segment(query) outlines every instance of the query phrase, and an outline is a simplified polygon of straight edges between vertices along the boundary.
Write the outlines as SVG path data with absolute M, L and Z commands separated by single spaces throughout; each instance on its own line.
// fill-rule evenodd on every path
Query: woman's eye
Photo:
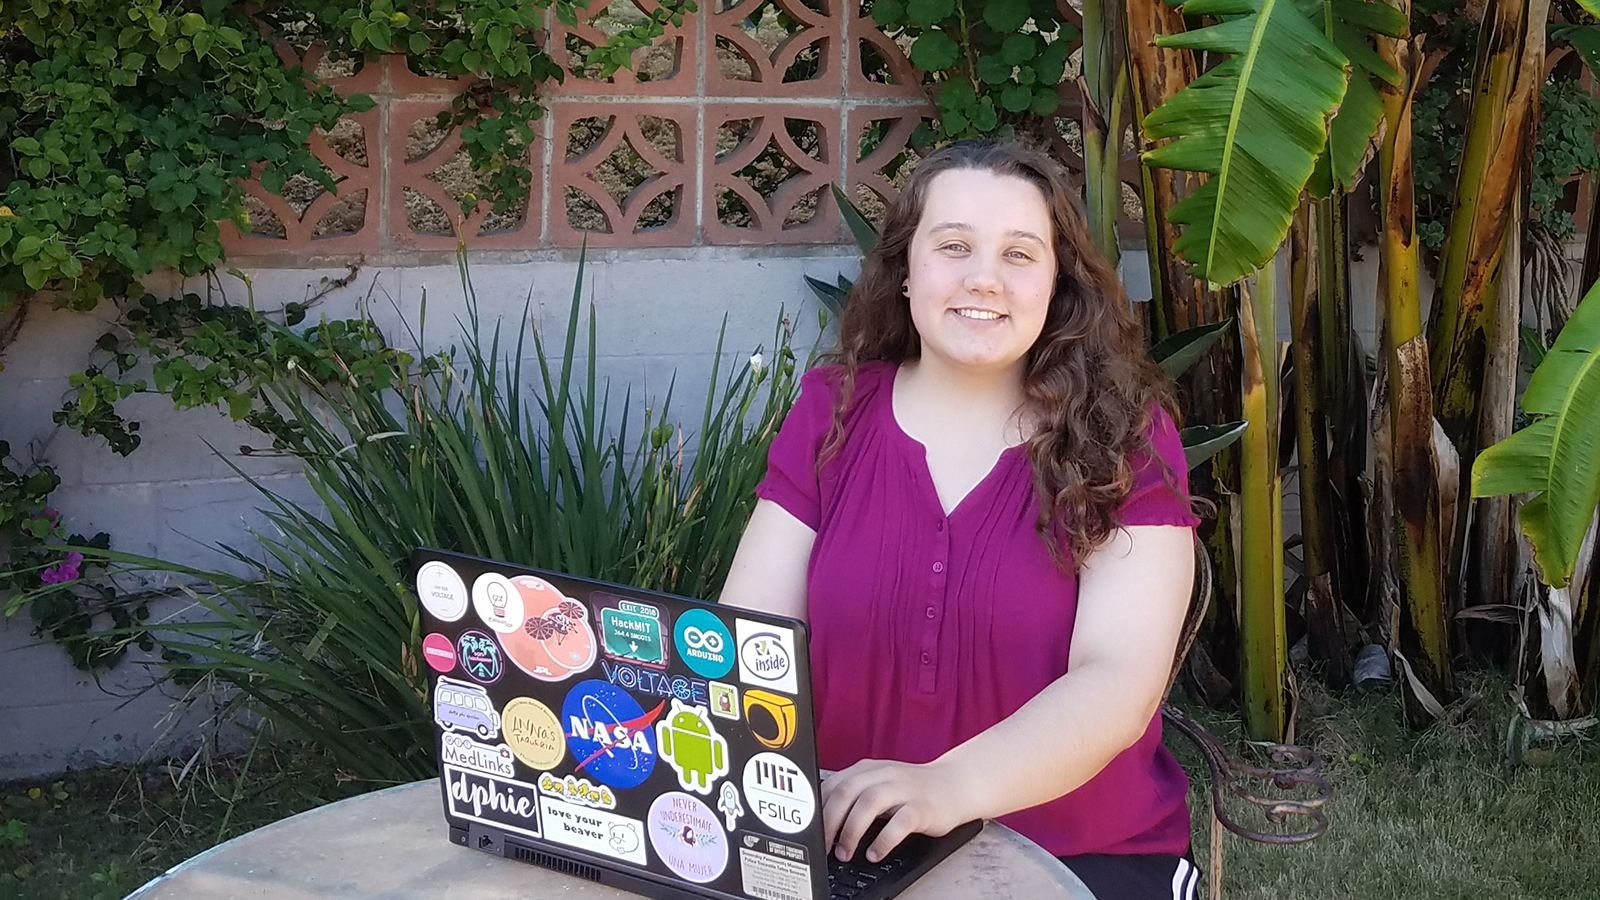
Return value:
M 1034 258 L 1025 251 L 1018 250 L 1008 251 L 1008 257 L 1021 261 L 1030 261 Z
M 968 249 L 965 244 L 958 242 L 950 242 L 940 247 L 941 250 L 953 252 L 964 252 Z

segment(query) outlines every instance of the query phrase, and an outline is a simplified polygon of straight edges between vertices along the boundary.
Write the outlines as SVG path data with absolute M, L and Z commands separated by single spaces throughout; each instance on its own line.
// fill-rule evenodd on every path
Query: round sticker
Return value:
M 566 749 L 560 724 L 554 713 L 544 704 L 531 698 L 519 697 L 507 702 L 502 712 L 502 730 L 504 739 L 519 760 L 531 768 L 547 771 L 561 763 Z
M 598 680 L 585 680 L 573 686 L 562 703 L 561 720 L 568 728 L 565 737 L 576 764 L 576 773 L 586 773 L 602 783 L 618 788 L 635 788 L 650 775 L 656 763 L 657 751 L 652 727 L 665 705 L 664 701 L 647 714 L 631 696 L 619 688 Z
M 762 752 L 753 756 L 745 765 L 742 779 L 745 796 L 750 809 L 762 823 L 781 833 L 794 834 L 803 831 L 812 820 L 817 805 L 811 784 L 803 772 L 786 758 L 776 753 Z
M 647 820 L 651 845 L 668 868 L 681 877 L 694 883 L 708 883 L 720 876 L 726 868 L 729 855 L 727 838 L 719 825 L 713 812 L 704 802 L 691 795 L 673 791 L 658 796 L 649 809 Z
M 479 631 L 469 630 L 462 633 L 456 644 L 457 657 L 462 668 L 474 679 L 483 683 L 493 683 L 499 679 L 503 671 L 503 666 L 500 649 L 489 635 Z
M 709 678 L 720 678 L 728 674 L 734 664 L 733 638 L 726 626 L 712 613 L 703 609 L 691 609 L 678 617 L 674 630 L 675 645 L 680 657 L 696 674 Z
M 420 602 L 434 617 L 445 622 L 453 622 L 459 620 L 465 612 L 468 604 L 468 594 L 462 578 L 453 568 L 443 562 L 431 561 L 419 568 L 416 581 L 417 594 Z
M 510 580 L 499 574 L 490 572 L 479 576 L 472 587 L 472 599 L 473 607 L 479 618 L 492 630 L 502 635 L 518 630 L 524 621 L 524 604 L 520 594 Z
M 456 651 L 449 638 L 444 635 L 436 633 L 430 633 L 423 638 L 422 645 L 422 655 L 430 667 L 441 673 L 447 673 L 455 668 L 457 657 Z
M 501 640 L 511 661 L 529 675 L 544 681 L 560 681 L 591 667 L 596 659 L 597 643 L 587 608 L 582 604 L 565 596 L 547 581 L 531 576 L 519 576 L 511 580 L 521 600 L 521 626 L 502 635 Z

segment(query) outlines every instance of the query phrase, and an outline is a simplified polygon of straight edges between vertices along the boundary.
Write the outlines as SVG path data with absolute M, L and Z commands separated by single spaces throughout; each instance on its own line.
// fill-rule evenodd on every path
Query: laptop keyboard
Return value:
M 907 861 L 901 857 L 893 854 L 878 863 L 842 862 L 833 857 L 829 858 L 828 880 L 830 900 L 856 900 L 864 895 L 881 881 L 890 880 L 905 867 Z

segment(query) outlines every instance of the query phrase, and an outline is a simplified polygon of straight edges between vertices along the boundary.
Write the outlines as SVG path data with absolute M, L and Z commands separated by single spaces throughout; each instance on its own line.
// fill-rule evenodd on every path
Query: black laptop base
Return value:
M 910 835 L 888 857 L 876 863 L 867 862 L 859 850 L 856 858 L 845 863 L 830 855 L 828 861 L 829 900 L 886 900 L 897 895 L 982 830 L 980 822 L 968 822 L 939 839 L 917 834 Z M 706 897 L 686 884 L 660 882 L 636 876 L 609 866 L 603 867 L 563 853 L 553 853 L 548 845 L 536 848 L 498 830 L 473 825 L 470 829 L 450 826 L 451 842 L 494 855 L 538 865 L 574 877 L 596 882 L 659 900 Z

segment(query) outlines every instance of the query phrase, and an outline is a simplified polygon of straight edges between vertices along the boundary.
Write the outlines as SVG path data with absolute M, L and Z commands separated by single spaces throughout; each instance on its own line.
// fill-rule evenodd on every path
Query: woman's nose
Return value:
M 985 256 L 975 254 L 971 259 L 971 263 L 967 273 L 966 284 L 967 289 L 975 293 L 984 294 L 990 294 L 999 293 L 1001 286 L 1001 282 L 998 276 L 998 269 L 997 262 Z

